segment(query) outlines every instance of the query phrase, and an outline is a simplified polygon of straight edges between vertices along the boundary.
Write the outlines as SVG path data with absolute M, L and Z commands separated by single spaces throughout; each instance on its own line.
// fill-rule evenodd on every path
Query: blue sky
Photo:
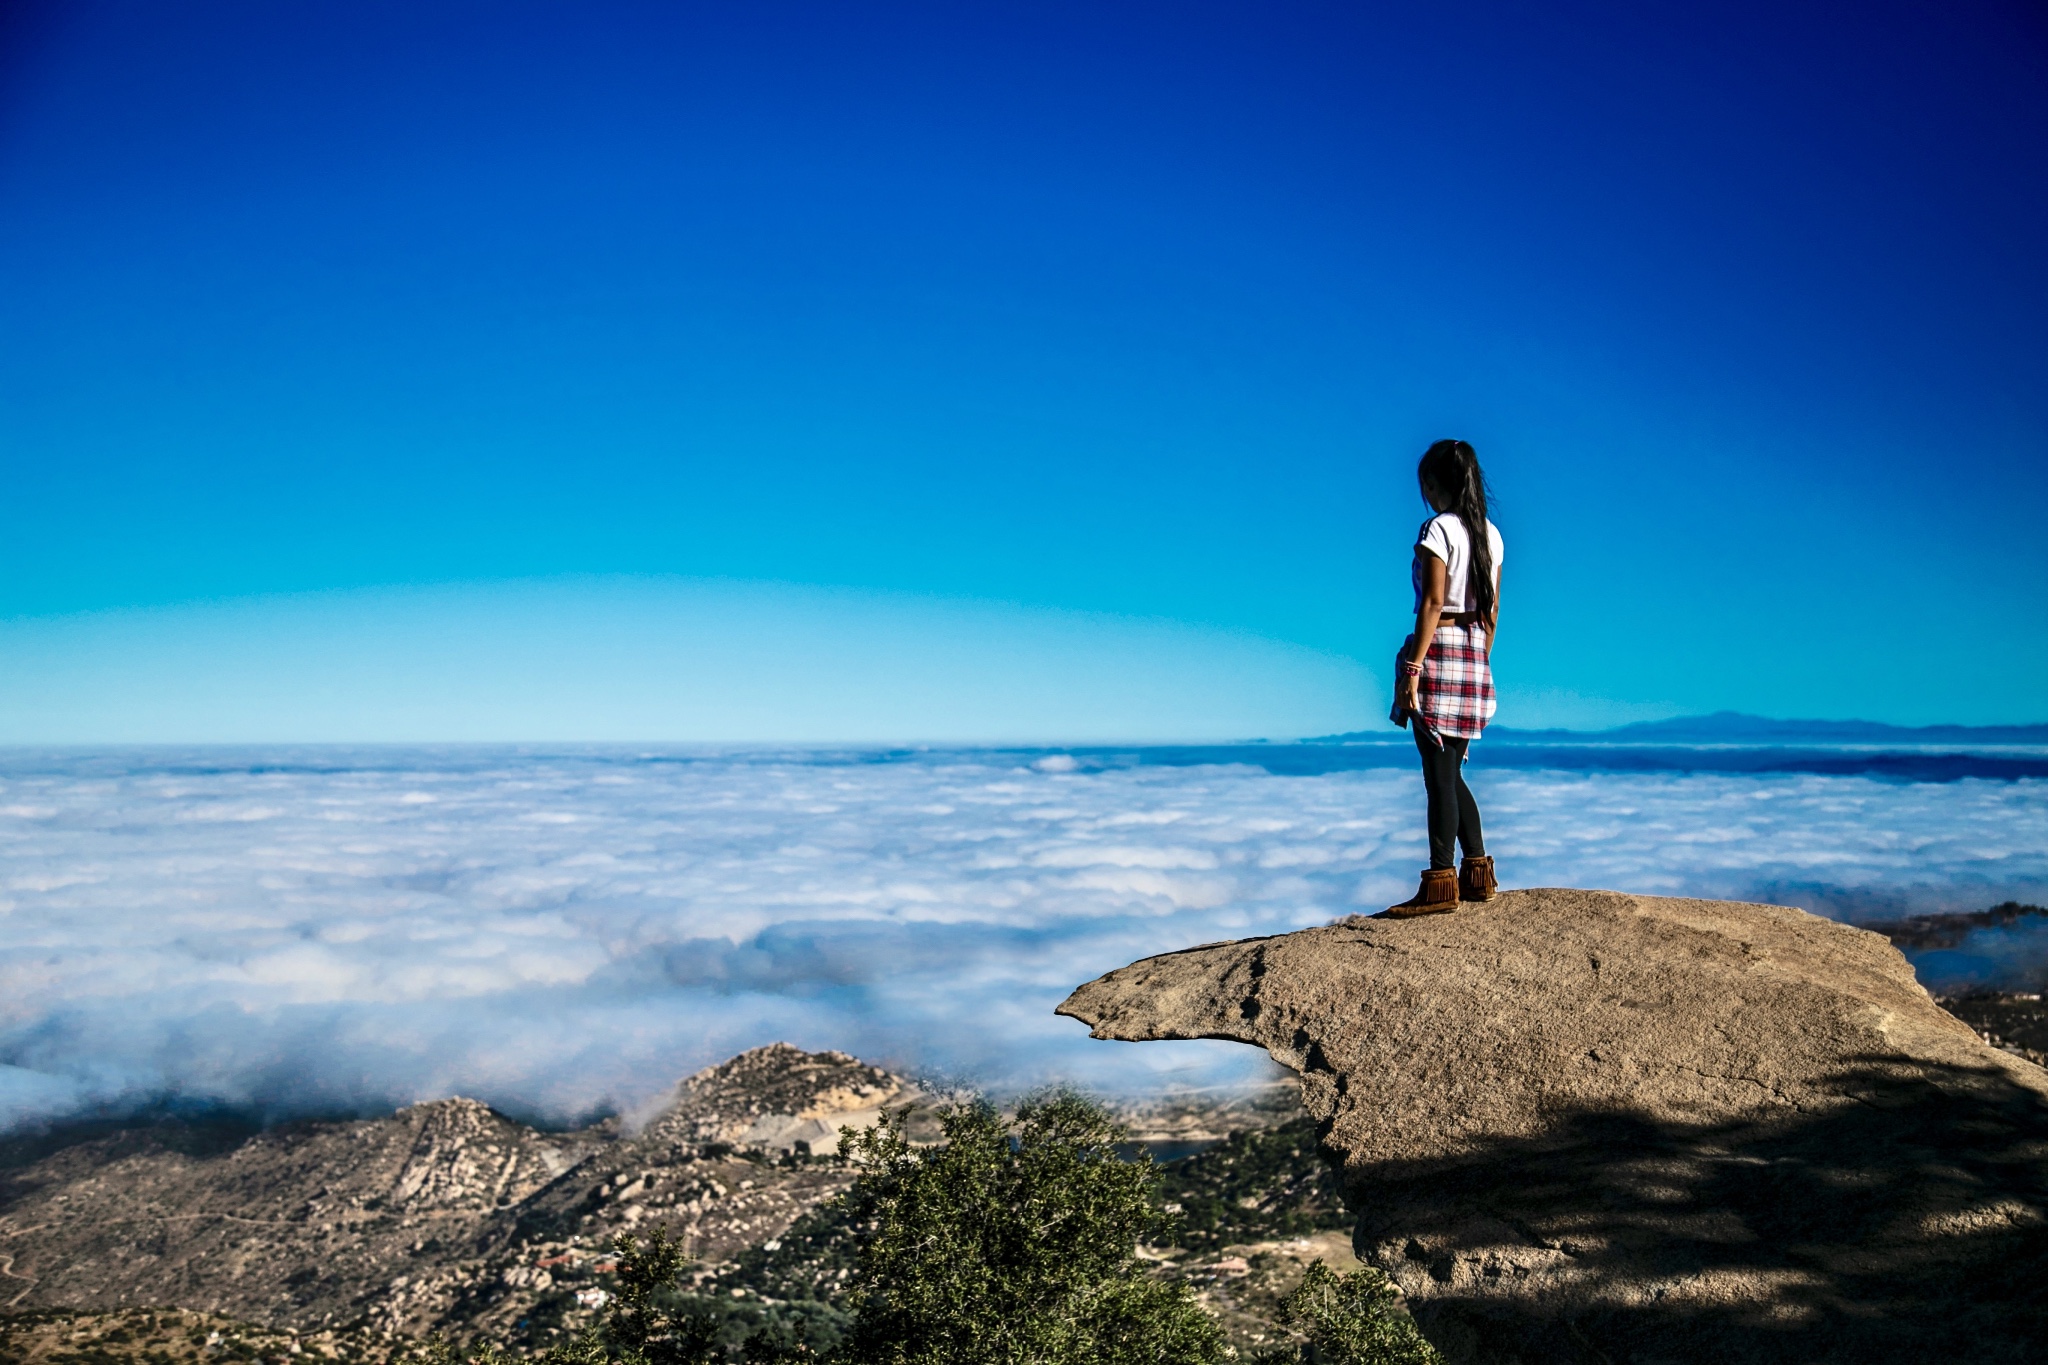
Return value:
M 1403 616 L 1418 451 L 1446 433 L 1473 440 L 1494 477 L 1509 554 L 1499 668 L 1510 720 L 1579 723 L 1713 709 L 1911 721 L 2048 720 L 2048 48 L 2048 19 L 2022 3 L 1643 6 L 507 4 L 73 4 L 9 6 L 0 82 L 0 739 L 578 737 L 715 738 L 928 737 L 1300 733 L 1372 722 Z M 595 615 L 632 684 L 537 682 L 520 657 L 574 654 Z M 378 680 L 339 711 L 307 701 L 338 657 Z M 735 650 L 801 679 L 769 712 Z M 466 670 L 438 666 L 435 621 L 478 642 Z M 929 706 L 884 705 L 970 651 Z M 835 603 L 835 644 L 815 651 L 819 602 Z M 676 669 L 691 702 L 647 700 Z M 676 601 L 752 601 L 679 619 Z

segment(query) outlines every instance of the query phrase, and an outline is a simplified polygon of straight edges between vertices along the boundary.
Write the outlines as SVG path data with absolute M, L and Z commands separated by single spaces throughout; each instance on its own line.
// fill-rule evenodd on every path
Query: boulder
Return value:
M 900 1077 L 837 1050 L 810 1054 L 783 1042 L 759 1047 L 683 1079 L 663 1102 L 660 1112 L 636 1134 L 643 1145 L 693 1147 L 716 1143 L 748 1149 L 788 1153 L 803 1144 L 805 1151 L 823 1154 L 836 1150 L 840 1127 L 868 1128 L 878 1121 L 884 1106 L 912 1103 L 918 1093 Z
M 1407 920 L 1362 917 L 1278 937 L 1209 945 L 1140 961 L 1078 988 L 1060 1008 L 1106 1040 L 1221 1038 L 1258 1045 L 1298 1074 L 1326 1156 L 1343 1168 L 1358 1255 L 1396 1280 L 1422 1329 L 1452 1362 L 1809 1362 L 1896 1359 L 2036 1360 L 2048 1333 L 2048 1072 L 1992 1047 L 1934 1003 L 1885 938 L 1783 907 L 1570 890 L 1524 890 L 1447 915 Z

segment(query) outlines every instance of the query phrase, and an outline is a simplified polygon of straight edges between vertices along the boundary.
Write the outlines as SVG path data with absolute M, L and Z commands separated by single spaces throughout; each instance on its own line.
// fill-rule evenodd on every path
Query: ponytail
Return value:
M 1487 621 L 1493 617 L 1496 600 L 1493 573 L 1493 553 L 1488 521 L 1488 491 L 1485 478 L 1472 446 L 1463 440 L 1445 439 L 1432 444 L 1418 463 L 1418 481 L 1446 498 L 1466 530 L 1470 546 L 1466 598 Z

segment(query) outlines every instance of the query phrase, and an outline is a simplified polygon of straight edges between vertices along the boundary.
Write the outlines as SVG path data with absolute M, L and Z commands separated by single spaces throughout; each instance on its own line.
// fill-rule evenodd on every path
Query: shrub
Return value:
M 1282 1302 L 1282 1319 L 1307 1335 L 1312 1358 L 1320 1365 L 1442 1365 L 1442 1358 L 1396 1305 L 1398 1293 L 1383 1273 L 1368 1266 L 1341 1276 L 1318 1258 L 1309 1267 L 1300 1286 Z
M 978 1098 L 942 1110 L 943 1145 L 914 1149 L 906 1138 L 900 1112 L 870 1130 L 844 1133 L 839 1150 L 862 1171 L 845 1199 L 860 1245 L 850 1296 L 855 1316 L 843 1349 L 850 1360 L 870 1365 L 1204 1365 L 1227 1358 L 1222 1334 L 1185 1287 L 1148 1278 L 1134 1251 L 1142 1235 L 1164 1229 L 1152 1199 L 1155 1177 L 1150 1160 L 1122 1161 L 1116 1149 L 1128 1136 L 1102 1108 L 1072 1093 L 1052 1093 L 1021 1104 L 1013 1125 Z

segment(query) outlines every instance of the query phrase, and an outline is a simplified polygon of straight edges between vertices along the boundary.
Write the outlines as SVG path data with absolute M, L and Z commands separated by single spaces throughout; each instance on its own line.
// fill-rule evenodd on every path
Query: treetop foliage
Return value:
M 1310 1354 L 1321 1365 L 1442 1365 L 1442 1357 L 1396 1306 L 1398 1292 L 1383 1273 L 1368 1266 L 1340 1275 L 1319 1258 L 1310 1265 L 1300 1286 L 1282 1302 L 1281 1319 L 1309 1337 Z
M 1012 1125 L 984 1100 L 971 1098 L 941 1112 L 944 1144 L 920 1149 L 907 1142 L 900 1113 L 867 1130 L 843 1134 L 840 1151 L 862 1171 L 846 1198 L 862 1243 L 850 1298 L 856 1315 L 845 1347 L 849 1360 L 882 1365 L 1189 1365 L 1227 1359 L 1222 1334 L 1185 1288 L 1151 1279 L 1135 1254 L 1139 1238 L 1168 1229 L 1154 1202 L 1155 1175 L 1149 1158 L 1127 1161 L 1117 1151 L 1128 1135 L 1100 1106 L 1070 1092 L 1051 1092 L 1022 1103 Z

